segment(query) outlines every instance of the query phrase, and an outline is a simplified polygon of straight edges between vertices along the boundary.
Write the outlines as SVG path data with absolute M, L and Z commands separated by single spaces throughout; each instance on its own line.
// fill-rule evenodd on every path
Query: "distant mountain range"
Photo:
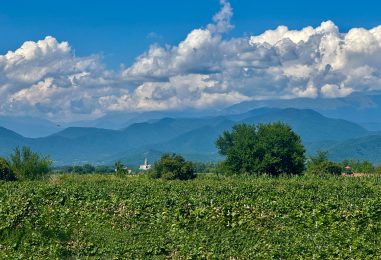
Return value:
M 161 119 L 166 117 L 177 118 L 192 118 L 218 114 L 217 110 L 189 110 L 185 111 L 161 111 L 139 112 L 114 112 L 93 120 L 87 120 L 75 122 L 60 122 L 58 119 L 55 123 L 47 120 L 33 117 L 23 116 L 0 116 L 0 126 L 16 132 L 26 137 L 36 138 L 39 137 L 45 137 L 61 131 L 64 129 L 71 127 L 100 128 L 116 130 L 123 129 L 133 124 L 148 122 Z
M 166 117 L 173 118 L 195 118 L 237 115 L 237 117 L 246 117 L 245 113 L 256 109 L 258 114 L 266 111 L 289 108 L 306 109 L 312 109 L 329 118 L 338 118 L 354 122 L 367 129 L 373 131 L 381 131 L 381 92 L 368 93 L 369 94 L 355 93 L 346 97 L 326 99 L 318 98 L 314 99 L 310 98 L 302 98 L 278 100 L 259 100 L 247 101 L 222 109 L 197 109 L 181 111 L 162 111 L 140 112 L 112 112 L 94 120 L 65 123 L 60 121 L 52 122 L 43 119 L 24 116 L 0 116 L 0 126 L 16 132 L 26 137 L 45 137 L 63 130 L 69 127 L 87 127 L 120 130 L 137 123 L 140 123 L 156 121 Z
M 31 137 L 41 137 L 46 136 L 61 130 L 60 125 L 43 119 L 31 117 L 22 116 L 0 116 L 0 126 L 9 129 L 18 133 L 24 136 Z
M 362 93 L 354 93 L 346 97 L 338 98 L 302 98 L 278 100 L 262 100 L 246 101 L 232 106 L 225 109 L 222 113 L 226 114 L 230 113 L 232 114 L 243 113 L 250 110 L 263 107 L 282 108 L 312 109 L 330 118 L 339 118 L 358 123 L 370 130 L 381 130 L 381 93 L 377 92 L 376 92 L 366 94 Z
M 241 122 L 257 124 L 262 123 L 282 121 L 290 125 L 301 136 L 309 154 L 314 153 L 318 150 L 327 150 L 331 158 L 337 160 L 357 158 L 370 160 L 376 163 L 381 163 L 381 137 L 378 133 L 367 130 L 358 124 L 346 120 L 329 118 L 311 109 L 279 108 L 260 108 L 239 113 L 227 113 L 227 115 L 181 118 L 172 118 L 150 119 L 146 122 L 133 123 L 120 130 L 86 127 L 70 127 L 45 137 L 33 138 L 28 138 L 2 127 L 0 129 L 0 155 L 8 156 L 15 147 L 26 145 L 39 152 L 50 155 L 57 165 L 90 163 L 99 164 L 111 164 L 119 159 L 130 165 L 137 165 L 143 161 L 146 155 L 150 161 L 158 159 L 165 152 L 174 152 L 182 154 L 189 159 L 197 161 L 214 161 L 222 158 L 217 153 L 214 142 L 223 131 L 231 129 L 234 124 Z

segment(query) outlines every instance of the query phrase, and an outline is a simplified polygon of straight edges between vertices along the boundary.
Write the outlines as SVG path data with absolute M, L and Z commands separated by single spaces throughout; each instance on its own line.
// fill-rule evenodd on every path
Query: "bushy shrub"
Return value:
M 6 180 L 8 181 L 17 179 L 9 164 L 5 159 L 0 157 L 0 180 Z
M 154 166 L 150 172 L 150 176 L 154 178 L 161 178 L 169 180 L 176 180 L 174 179 L 183 180 L 187 180 L 195 178 L 194 170 L 190 161 L 186 161 L 182 156 L 174 154 L 164 154 L 159 161 L 154 164 Z
M 311 166 L 308 168 L 306 173 L 309 175 L 321 176 L 322 175 L 335 175 L 337 176 L 342 174 L 342 167 L 338 164 L 334 162 L 330 161 L 325 161 L 321 163 L 320 164 Z
M 38 179 L 49 173 L 51 169 L 52 161 L 46 156 L 42 156 L 37 153 L 32 151 L 29 147 L 24 147 L 21 149 L 17 147 L 11 155 L 11 169 L 15 172 L 17 179 L 26 179 L 33 180 Z
M 115 164 L 115 174 L 118 176 L 124 176 L 128 174 L 128 171 L 122 163 L 121 161 L 117 161 Z
M 345 160 L 341 163 L 342 167 L 350 166 L 353 172 L 360 173 L 373 173 L 375 172 L 375 168 L 373 164 L 371 162 L 364 160 Z
M 341 175 L 342 173 L 342 167 L 340 164 L 330 161 L 327 156 L 327 152 L 319 151 L 315 156 L 311 156 L 308 161 L 307 166 L 306 174 L 309 175 L 321 176 L 328 175 Z
M 376 174 L 381 175 L 381 163 L 379 166 L 378 164 L 375 168 L 373 173 Z
M 215 173 L 217 172 L 218 164 L 214 162 L 205 162 L 207 163 L 201 162 L 193 162 L 193 167 L 195 172 L 198 173 Z

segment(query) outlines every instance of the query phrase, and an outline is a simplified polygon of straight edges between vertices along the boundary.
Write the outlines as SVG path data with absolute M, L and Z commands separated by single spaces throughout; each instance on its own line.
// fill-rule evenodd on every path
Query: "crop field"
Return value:
M 158 259 L 173 258 L 181 259 L 208 258 L 240 259 L 297 258 L 320 259 L 339 258 L 381 258 L 381 176 L 355 178 L 331 177 L 324 178 L 298 177 L 265 178 L 223 177 L 205 174 L 191 181 L 169 181 L 148 179 L 144 176 L 123 178 L 100 175 L 71 175 L 54 176 L 42 181 L 0 182 L 0 258 L 81 258 Z

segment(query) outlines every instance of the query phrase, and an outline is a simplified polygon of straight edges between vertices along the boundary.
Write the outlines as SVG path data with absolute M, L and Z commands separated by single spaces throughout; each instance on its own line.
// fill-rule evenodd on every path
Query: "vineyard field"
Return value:
M 0 258 L 83 258 L 90 257 L 110 259 L 115 258 L 125 259 L 206 258 L 232 259 L 305 258 L 372 258 L 381 257 L 381 176 L 351 178 L 339 177 L 289 177 L 271 178 L 223 177 L 210 174 L 204 174 L 191 181 L 175 181 L 153 180 L 143 176 L 120 178 L 109 175 L 57 175 L 41 181 L 0 182 Z

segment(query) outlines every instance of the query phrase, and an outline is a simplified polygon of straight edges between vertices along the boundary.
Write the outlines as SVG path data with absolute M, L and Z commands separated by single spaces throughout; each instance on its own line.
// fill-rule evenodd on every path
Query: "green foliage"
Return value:
M 195 178 L 194 170 L 193 167 L 192 162 L 186 161 L 182 156 L 175 154 L 163 154 L 160 160 L 156 161 L 149 175 L 154 178 L 161 178 L 169 180 L 176 180 L 174 179 L 183 180 L 187 180 Z
M 312 165 L 307 169 L 306 174 L 311 175 L 316 175 L 314 176 L 323 175 L 338 175 L 342 174 L 342 167 L 338 164 L 334 162 L 330 161 L 325 161 L 317 165 Z
M 100 174 L 105 174 L 114 173 L 115 171 L 115 167 L 103 165 L 100 165 L 95 167 L 95 173 Z
M 222 168 L 228 172 L 233 173 L 254 175 L 267 174 L 275 176 L 283 174 L 293 174 L 297 175 L 302 173 L 304 169 L 305 150 L 298 135 L 294 133 L 290 127 L 282 123 L 273 123 L 269 124 L 261 124 L 257 126 L 245 124 L 239 124 L 234 126 L 231 132 L 226 131 L 215 141 L 220 154 L 226 156 L 226 160 Z
M 76 165 L 72 167 L 72 173 L 80 174 L 84 174 L 85 173 L 83 167 L 79 165 Z
M 315 156 L 311 156 L 308 161 L 307 163 L 307 167 L 306 174 L 309 175 L 321 176 L 328 175 L 341 175 L 343 170 L 343 167 L 339 164 L 328 160 L 327 152 L 325 151 L 319 151 Z
M 193 162 L 193 166 L 194 172 L 199 173 L 216 173 L 217 171 L 218 164 L 214 162 L 205 162 L 207 163 L 201 162 Z
M 318 151 L 315 156 L 310 156 L 310 157 L 307 163 L 308 167 L 315 165 L 318 165 L 327 161 L 328 161 L 328 152 L 326 151 Z
M 101 174 L 108 174 L 116 172 L 114 166 L 110 166 L 102 165 L 94 166 L 90 164 L 84 164 L 86 165 L 66 166 L 57 166 L 53 169 L 55 173 L 67 173 L 86 174 L 94 174 L 92 173 Z
M 125 168 L 125 167 L 122 163 L 121 161 L 117 161 L 116 163 L 115 161 L 115 174 L 118 176 L 124 176 L 128 174 L 128 172 Z
M 79 165 L 77 165 L 72 168 L 72 173 L 83 174 L 90 174 L 95 172 L 95 167 L 93 165 L 89 164 L 85 164 L 81 166 Z
M 5 181 L 15 180 L 16 178 L 16 177 L 11 168 L 7 160 L 3 158 L 0 157 L 0 180 L 7 180 Z
M 378 164 L 375 168 L 373 173 L 379 175 L 381 175 L 381 163 L 379 166 Z
M 203 175 L 191 182 L 171 182 L 149 179 L 144 176 L 123 178 L 117 178 L 112 175 L 61 175 L 48 181 L 0 182 L 0 259 L 7 259 L 211 259 L 377 259 L 381 257 L 380 245 L 381 241 L 381 178 L 377 176 L 356 178 L 330 177 L 321 178 L 304 176 L 292 178 L 255 178 Z
M 53 162 L 46 156 L 42 156 L 37 153 L 32 151 L 29 147 L 23 147 L 21 150 L 18 146 L 11 155 L 11 169 L 15 172 L 17 179 L 26 179 L 33 180 L 38 179 L 46 175 L 50 172 L 50 168 Z
M 373 173 L 375 172 L 375 168 L 373 164 L 368 161 L 364 160 L 365 161 L 359 160 L 344 160 L 341 164 L 342 167 L 350 166 L 351 167 L 353 172 L 360 173 Z

